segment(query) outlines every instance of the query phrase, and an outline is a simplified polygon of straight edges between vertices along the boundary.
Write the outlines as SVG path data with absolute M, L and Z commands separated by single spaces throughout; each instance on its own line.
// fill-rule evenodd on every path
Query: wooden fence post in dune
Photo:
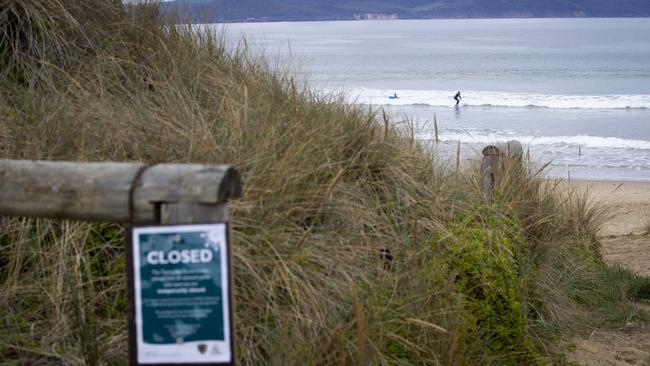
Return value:
M 521 162 L 523 157 L 523 151 L 522 144 L 516 140 L 511 140 L 504 143 L 489 145 L 483 148 L 482 152 L 483 156 L 481 164 L 482 184 L 482 190 L 484 198 L 487 202 L 491 202 L 492 196 L 492 191 L 497 175 L 500 171 L 505 160 L 510 159 Z
M 129 326 L 129 357 L 131 365 L 154 365 L 176 363 L 210 365 L 234 365 L 234 339 L 232 319 L 232 285 L 227 200 L 241 196 L 241 182 L 238 172 L 229 165 L 114 163 L 87 163 L 40 161 L 0 160 L 0 215 L 126 223 L 131 225 L 127 235 L 127 271 L 130 303 Z
M 461 143 L 459 139 L 457 143 L 456 156 L 456 168 L 455 173 L 456 177 L 458 177 L 460 172 L 460 164 L 461 158 L 460 160 L 461 148 Z
M 437 118 L 435 112 L 434 114 L 434 123 L 435 139 L 435 143 L 438 144 L 439 144 L 439 132 L 437 122 Z

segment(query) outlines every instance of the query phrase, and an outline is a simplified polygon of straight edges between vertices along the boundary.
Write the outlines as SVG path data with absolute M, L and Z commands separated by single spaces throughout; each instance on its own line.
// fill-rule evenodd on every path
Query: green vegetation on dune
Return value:
M 598 211 L 586 205 L 586 199 L 563 191 L 519 167 L 511 167 L 498 182 L 491 206 L 483 203 L 476 165 L 468 161 L 457 173 L 410 136 L 408 121 L 382 120 L 376 110 L 346 104 L 339 96 L 317 97 L 305 85 L 251 57 L 245 49 L 227 50 L 215 34 L 187 26 L 164 27 L 156 6 L 125 7 L 110 1 L 8 0 L 0 13 L 0 158 L 93 161 L 154 161 L 232 163 L 240 170 L 244 184 L 243 197 L 232 203 L 236 309 L 237 355 L 242 365 L 331 364 L 528 364 L 561 361 L 559 342 L 592 326 L 618 326 L 627 319 L 644 316 L 626 304 L 627 298 L 648 298 L 648 282 L 625 271 L 606 267 L 597 253 Z M 124 364 L 127 350 L 125 269 L 123 228 L 119 225 L 0 217 L 0 359 L 9 364 Z M 394 259 L 388 264 L 379 255 L 387 247 Z

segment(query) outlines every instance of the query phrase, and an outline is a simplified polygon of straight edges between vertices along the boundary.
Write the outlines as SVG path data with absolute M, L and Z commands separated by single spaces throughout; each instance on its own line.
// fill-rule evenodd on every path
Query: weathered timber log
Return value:
M 238 172 L 229 165 L 161 164 L 146 167 L 141 163 L 90 163 L 8 160 L 0 160 L 0 215 L 38 217 L 95 221 L 146 223 L 179 223 L 216 221 L 227 218 L 225 203 L 228 199 L 240 197 L 241 183 Z M 130 190 L 133 185 L 133 213 L 130 209 Z
M 487 146 L 482 150 L 483 156 L 489 156 L 501 158 L 505 158 L 522 159 L 523 155 L 523 149 L 522 145 L 519 141 L 515 140 L 511 140 L 506 142 Z
M 492 189 L 495 182 L 496 176 L 502 168 L 502 164 L 507 160 L 522 162 L 523 156 L 523 148 L 521 143 L 516 140 L 511 140 L 504 143 L 489 145 L 482 149 L 483 157 L 481 162 L 482 184 L 482 190 L 484 198 L 487 202 L 490 202 L 492 198 Z

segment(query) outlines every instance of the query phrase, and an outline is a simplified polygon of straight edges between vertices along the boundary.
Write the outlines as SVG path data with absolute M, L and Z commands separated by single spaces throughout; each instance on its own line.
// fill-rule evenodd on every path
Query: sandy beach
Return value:
M 563 183 L 581 192 L 589 192 L 592 203 L 602 205 L 605 209 L 605 221 L 600 231 L 602 248 L 601 249 L 604 260 L 609 263 L 617 263 L 639 274 L 650 276 L 650 182 L 578 181 Z M 596 330 L 587 338 L 574 340 L 576 348 L 569 356 L 570 360 L 581 365 L 614 365 L 618 366 L 637 365 L 647 365 L 650 360 L 650 330 L 645 326 L 640 326 L 632 322 L 619 331 Z M 635 305 L 641 309 L 650 310 L 650 305 L 640 303 Z
M 647 228 L 650 223 L 650 182 L 626 182 L 592 181 L 576 181 L 570 183 L 580 191 L 588 191 L 593 201 L 599 203 L 608 207 L 608 217 L 601 232 L 603 236 L 636 234 L 645 233 Z
M 581 192 L 589 192 L 591 202 L 602 206 L 605 210 L 605 220 L 600 232 L 602 239 L 602 253 L 605 260 L 611 263 L 620 263 L 635 272 L 645 275 L 650 275 L 650 224 L 650 182 L 578 181 L 573 181 L 568 184 Z

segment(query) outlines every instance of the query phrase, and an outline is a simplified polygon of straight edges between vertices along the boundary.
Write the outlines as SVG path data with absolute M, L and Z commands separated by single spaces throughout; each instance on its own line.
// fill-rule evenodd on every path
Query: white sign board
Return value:
M 226 223 L 133 227 L 130 232 L 129 259 L 129 289 L 131 305 L 130 340 L 132 365 L 232 365 L 234 356 L 232 333 L 232 314 L 230 260 L 230 251 L 228 237 L 228 228 Z

